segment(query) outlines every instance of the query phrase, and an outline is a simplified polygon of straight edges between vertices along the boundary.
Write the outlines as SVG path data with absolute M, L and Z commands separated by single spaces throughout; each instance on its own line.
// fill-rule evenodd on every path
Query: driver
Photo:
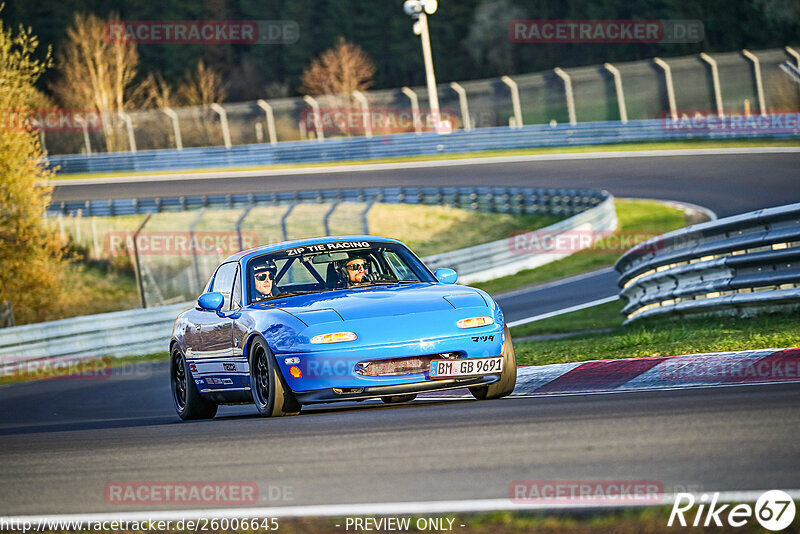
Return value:
M 255 301 L 273 296 L 273 285 L 277 269 L 273 261 L 269 260 L 265 261 L 261 260 L 253 268 L 254 284 L 256 292 L 255 297 Z
M 370 282 L 373 278 L 370 272 L 370 262 L 365 256 L 357 255 L 348 260 L 345 265 L 346 277 L 349 286 L 354 286 L 364 284 Z

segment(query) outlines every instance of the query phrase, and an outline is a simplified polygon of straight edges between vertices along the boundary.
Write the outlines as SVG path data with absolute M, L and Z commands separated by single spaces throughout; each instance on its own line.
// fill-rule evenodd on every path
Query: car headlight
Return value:
M 470 318 L 462 319 L 457 322 L 457 326 L 462 329 L 471 328 L 489 325 L 494 324 L 494 318 L 487 316 L 483 316 L 479 317 L 474 317 Z
M 312 337 L 310 341 L 313 344 L 321 344 L 345 342 L 355 340 L 357 337 L 355 333 L 351 332 L 339 332 L 337 333 L 320 334 Z

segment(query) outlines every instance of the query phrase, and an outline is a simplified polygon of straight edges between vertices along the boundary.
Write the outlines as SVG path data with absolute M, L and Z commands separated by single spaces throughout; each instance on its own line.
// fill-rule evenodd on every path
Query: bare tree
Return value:
M 206 66 L 203 60 L 199 60 L 195 70 L 187 74 L 183 82 L 178 88 L 177 93 L 181 104 L 195 107 L 192 111 L 195 118 L 194 127 L 190 125 L 187 129 L 185 141 L 192 145 L 207 145 L 218 144 L 220 140 L 220 129 L 217 115 L 209 108 L 211 104 L 223 102 L 226 97 L 226 89 L 219 74 L 214 70 Z
M 109 38 L 108 26 L 119 22 L 118 14 L 111 14 L 107 21 L 92 14 L 87 15 L 76 13 L 72 27 L 67 30 L 67 41 L 58 58 L 58 65 L 63 77 L 53 87 L 54 92 L 65 106 L 97 109 L 103 116 L 102 125 L 108 152 L 125 148 L 127 142 L 121 131 L 115 127 L 118 123 L 117 112 L 124 110 L 133 80 L 137 74 L 138 56 L 135 44 L 123 36 L 115 39 Z
M 175 98 L 172 88 L 164 79 L 160 73 L 152 74 L 151 72 L 137 88 L 132 98 L 140 108 L 149 108 L 162 109 L 173 105 Z
M 333 102 L 333 106 L 346 114 L 361 112 L 353 98 L 353 92 L 364 90 L 372 85 L 375 67 L 367 53 L 357 45 L 346 41 L 341 36 L 334 47 L 324 52 L 320 57 L 316 58 L 304 72 L 301 79 L 302 84 L 301 91 L 311 95 L 326 95 L 329 102 Z M 338 125 L 338 129 L 346 135 L 352 135 L 350 120 Z M 360 120 L 356 123 L 361 124 Z
M 186 105 L 208 105 L 221 102 L 227 97 L 226 90 L 219 74 L 211 68 L 206 67 L 204 61 L 200 59 L 195 70 L 187 75 L 184 81 L 178 89 L 178 94 L 182 101 Z
M 341 36 L 334 47 L 326 51 L 318 58 L 312 61 L 311 65 L 304 71 L 301 79 L 302 83 L 301 90 L 308 94 L 315 95 L 334 95 L 338 94 L 351 95 L 354 91 L 366 89 L 372 85 L 375 72 L 374 64 L 366 52 L 357 45 L 346 41 Z

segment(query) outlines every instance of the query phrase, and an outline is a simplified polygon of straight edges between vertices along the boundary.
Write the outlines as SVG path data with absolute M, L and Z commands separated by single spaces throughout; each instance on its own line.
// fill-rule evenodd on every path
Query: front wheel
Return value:
M 508 326 L 504 327 L 504 341 L 502 349 L 503 363 L 503 370 L 499 381 L 487 386 L 478 386 L 469 388 L 472 395 L 479 400 L 497 399 L 508 395 L 512 393 L 516 384 L 517 368 L 514 348 L 510 333 Z
M 261 339 L 253 341 L 250 357 L 250 383 L 253 400 L 259 413 L 263 417 L 273 417 L 300 414 L 301 406 L 285 383 L 272 353 Z
M 216 403 L 205 398 L 200 394 L 192 377 L 185 358 L 179 347 L 175 345 L 172 350 L 170 361 L 170 368 L 171 388 L 174 405 L 179 416 L 182 420 L 210 419 L 214 417 L 218 408 Z

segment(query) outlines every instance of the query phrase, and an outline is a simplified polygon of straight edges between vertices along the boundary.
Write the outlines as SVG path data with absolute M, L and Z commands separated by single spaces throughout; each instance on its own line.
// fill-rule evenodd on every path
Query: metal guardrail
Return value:
M 164 351 L 177 315 L 189 307 L 192 303 L 181 303 L 156 308 L 138 309 L 85 316 L 0 329 L 0 364 L 7 365 L 26 360 L 72 356 L 121 356 L 133 354 L 146 354 Z
M 508 238 L 455 251 L 438 254 L 423 258 L 426 264 L 432 269 L 447 267 L 455 269 L 459 274 L 459 282 L 466 284 L 512 275 L 522 270 L 535 268 L 570 255 L 573 251 L 542 250 L 530 251 L 520 250 L 513 246 L 515 236 Z M 599 235 L 603 232 L 614 231 L 618 227 L 613 195 L 607 194 L 606 198 L 593 208 L 577 214 L 565 220 L 534 232 L 551 238 L 552 242 L 558 241 L 558 235 L 579 232 Z
M 166 350 L 175 316 L 193 304 L 187 303 L 79 317 L 0 330 L 0 367 L 20 361 L 59 357 L 114 356 L 145 354 Z M 382 201 L 424 203 L 446 203 L 455 199 L 454 194 L 461 194 L 464 201 L 460 206 L 476 209 L 481 206 L 498 211 L 533 213 L 564 213 L 572 216 L 540 231 L 553 235 L 576 230 L 614 230 L 617 222 L 612 195 L 605 191 L 516 188 L 466 188 L 444 188 L 423 192 L 423 188 L 385 188 Z M 513 253 L 508 239 L 423 258 L 424 262 L 432 268 L 449 267 L 460 269 L 460 281 L 467 283 L 507 275 L 559 259 L 567 254 L 541 254 L 521 256 Z M 477 190 L 487 190 L 491 197 L 485 195 L 478 201 Z
M 704 130 L 672 128 L 667 120 L 631 120 L 626 123 L 616 121 L 550 125 L 532 125 L 519 128 L 498 127 L 477 129 L 470 131 L 459 130 L 447 135 L 433 133 L 388 135 L 371 137 L 350 137 L 327 139 L 321 142 L 307 141 L 237 145 L 230 148 L 222 147 L 146 150 L 131 153 L 127 152 L 80 155 L 48 156 L 49 167 L 57 167 L 59 173 L 125 172 L 199 168 L 232 167 L 378 159 L 395 157 L 466 153 L 479 151 L 586 145 L 631 142 L 701 139 L 725 139 L 765 137 L 790 138 L 800 136 L 800 129 L 778 129 Z M 790 114 L 793 119 L 797 125 L 797 114 Z
M 206 208 L 238 209 L 253 206 L 270 206 L 300 204 L 325 204 L 337 202 L 371 203 L 375 202 L 428 205 L 443 205 L 456 208 L 503 213 L 572 215 L 594 207 L 608 197 L 608 193 L 594 190 L 478 186 L 474 187 L 396 187 L 353 189 L 336 189 L 252 194 L 101 200 L 52 203 L 48 211 L 48 216 L 62 214 L 66 215 L 75 214 L 80 211 L 82 216 L 109 216 L 184 211 Z
M 620 296 L 627 302 L 622 311 L 628 322 L 642 318 L 672 314 L 733 313 L 745 316 L 759 311 L 792 308 L 800 308 L 800 203 L 756 211 L 692 226 L 653 238 L 627 251 L 618 261 Z

